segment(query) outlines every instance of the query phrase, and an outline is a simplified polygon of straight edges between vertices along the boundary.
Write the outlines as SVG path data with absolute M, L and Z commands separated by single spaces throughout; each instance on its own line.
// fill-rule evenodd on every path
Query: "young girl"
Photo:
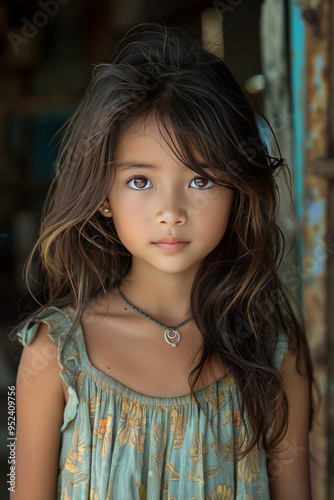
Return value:
M 34 295 L 41 308 L 18 328 L 18 336 L 24 347 L 17 379 L 17 459 L 15 500 L 83 499 L 248 500 L 311 500 L 309 469 L 308 434 L 312 419 L 311 394 L 313 371 L 305 332 L 289 304 L 277 271 L 284 248 L 276 220 L 278 196 L 275 175 L 285 161 L 270 156 L 257 128 L 256 119 L 249 102 L 223 62 L 177 28 L 146 23 L 130 30 L 119 45 L 112 63 L 98 64 L 84 99 L 67 128 L 59 155 L 59 166 L 36 248 L 40 256 L 40 273 L 33 273 L 32 259 L 27 272 L 34 277 Z

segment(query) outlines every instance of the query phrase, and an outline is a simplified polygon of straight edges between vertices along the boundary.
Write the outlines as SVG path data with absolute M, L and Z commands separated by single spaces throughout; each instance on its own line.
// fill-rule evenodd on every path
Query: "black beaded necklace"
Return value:
M 120 298 L 131 308 L 156 324 L 165 328 L 166 329 L 164 334 L 166 342 L 174 348 L 180 340 L 180 333 L 176 330 L 178 328 L 186 323 L 192 319 L 193 315 L 184 321 L 174 326 L 168 326 L 156 320 L 144 312 L 134 306 L 134 305 L 127 301 L 120 291 L 118 283 L 115 288 Z

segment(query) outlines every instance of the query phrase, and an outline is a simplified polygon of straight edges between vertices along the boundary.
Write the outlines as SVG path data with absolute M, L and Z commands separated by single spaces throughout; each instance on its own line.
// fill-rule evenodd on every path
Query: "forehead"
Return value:
M 152 140 L 160 144 L 165 141 L 156 121 L 151 115 L 147 117 L 139 117 L 134 120 L 125 123 L 122 128 L 119 136 L 118 145 L 117 143 L 118 149 L 122 148 L 131 141 L 135 141 L 139 142 L 147 139 Z
M 170 120 L 167 120 L 162 123 L 158 123 L 154 113 L 144 117 L 138 117 L 130 122 L 124 123 L 117 142 L 115 151 L 116 163 L 122 158 L 144 154 L 152 155 L 157 152 L 163 150 L 163 153 L 177 159 L 189 167 L 188 163 L 192 163 L 190 158 L 183 153 L 184 149 L 178 142 L 177 138 Z M 187 144 L 187 149 L 191 149 L 191 157 L 203 168 L 208 168 L 204 160 L 203 156 L 194 145 L 194 140 L 190 133 L 185 133 Z

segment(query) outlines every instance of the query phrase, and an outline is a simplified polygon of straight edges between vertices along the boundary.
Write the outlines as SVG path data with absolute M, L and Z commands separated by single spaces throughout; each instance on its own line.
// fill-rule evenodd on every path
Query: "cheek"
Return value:
M 202 208 L 201 212 L 210 222 L 219 221 L 228 221 L 231 212 L 233 201 L 233 192 L 231 195 L 230 191 L 227 195 L 212 197 L 211 200 L 202 199 Z
M 223 215 L 223 216 L 227 213 L 229 214 L 233 203 L 234 197 L 234 192 L 227 188 L 215 186 L 214 188 L 202 191 L 198 191 L 195 195 L 192 200 L 192 204 L 195 209 L 200 209 L 204 211 L 211 211 L 213 215 L 218 212 L 220 216 Z
M 217 200 L 217 203 L 213 202 L 201 211 L 200 218 L 200 226 L 202 227 L 203 235 L 205 234 L 207 238 L 219 242 L 223 236 L 225 232 L 230 218 L 232 205 L 233 201 L 233 196 L 230 196 L 222 201 Z
M 112 210 L 114 226 L 120 239 L 125 246 L 133 240 L 137 240 L 143 233 L 145 226 L 145 221 L 147 220 L 147 216 L 144 212 L 142 203 L 137 203 L 134 205 L 132 201 L 126 200 L 123 196 L 122 201 L 117 204 L 117 201 L 114 197 L 114 210 Z
M 219 211 L 214 211 L 210 213 L 206 219 L 205 224 L 205 232 L 211 234 L 213 238 L 217 237 L 220 239 L 225 231 L 228 224 L 229 218 L 229 211 L 223 211 L 225 212 Z
M 141 232 L 138 226 L 130 217 L 126 218 L 126 214 L 121 214 L 123 215 L 118 214 L 114 219 L 114 225 L 119 239 L 126 249 L 131 253 L 133 253 L 133 244 L 135 241 L 139 241 Z
M 210 236 L 212 241 L 217 244 L 222 240 L 226 231 L 229 219 L 226 217 L 221 217 L 220 220 L 215 223 L 213 221 L 208 224 L 207 230 Z

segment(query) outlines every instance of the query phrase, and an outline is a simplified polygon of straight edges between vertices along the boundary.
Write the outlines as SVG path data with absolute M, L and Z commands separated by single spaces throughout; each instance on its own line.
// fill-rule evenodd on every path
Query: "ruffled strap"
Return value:
M 78 396 L 81 389 L 83 364 L 81 355 L 83 338 L 81 334 L 76 336 L 66 343 L 68 333 L 73 323 L 74 309 L 69 307 L 63 309 L 59 309 L 55 307 L 47 307 L 32 320 L 26 323 L 22 329 L 18 334 L 19 340 L 23 346 L 27 346 L 34 340 L 40 323 L 44 323 L 48 325 L 49 331 L 49 336 L 53 342 L 58 343 L 58 350 L 57 361 L 62 370 L 60 374 L 62 378 L 68 387 L 69 396 L 64 413 L 64 420 L 60 431 L 63 431 L 67 426 L 76 416 L 78 407 L 79 400 Z

